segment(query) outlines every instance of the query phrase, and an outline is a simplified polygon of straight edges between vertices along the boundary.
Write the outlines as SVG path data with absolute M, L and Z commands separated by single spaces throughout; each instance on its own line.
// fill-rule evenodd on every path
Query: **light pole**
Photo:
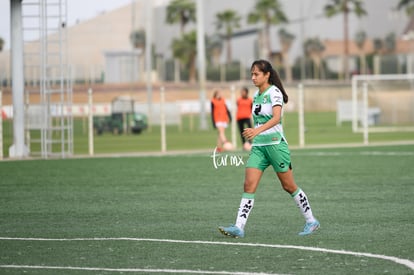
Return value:
M 13 82 L 12 86 L 13 96 L 13 144 L 10 148 L 10 157 L 22 158 L 27 155 L 27 150 L 25 150 L 25 141 L 24 128 L 25 124 L 24 113 L 24 76 L 23 53 L 23 43 L 22 8 L 22 0 L 10 0 L 11 16 L 11 48 L 12 76 Z
M 305 19 L 304 17 L 304 13 L 303 8 L 304 10 L 304 5 L 303 2 L 300 6 L 300 32 L 302 51 L 302 57 L 300 60 L 300 78 L 302 83 L 305 80 L 306 76 L 305 60 L 304 41 L 305 41 L 304 37 L 305 33 L 304 28 L 304 23 Z
M 150 123 L 151 123 L 152 117 L 152 15 L 153 11 L 152 7 L 152 1 L 146 1 L 146 28 L 145 51 L 145 62 L 147 81 L 147 92 L 148 114 L 148 118 Z
M 206 75 L 206 69 L 205 60 L 206 56 L 205 51 L 204 22 L 203 10 L 203 0 L 197 0 L 196 5 L 197 34 L 197 49 L 198 69 L 199 87 L 200 109 L 200 130 L 207 130 L 206 113 L 206 109 L 205 105 L 206 101 L 205 89 Z

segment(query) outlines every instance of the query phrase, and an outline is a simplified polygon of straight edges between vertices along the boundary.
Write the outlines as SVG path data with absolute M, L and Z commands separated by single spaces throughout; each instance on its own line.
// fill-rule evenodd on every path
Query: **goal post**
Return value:
M 369 133 L 403 132 L 414 131 L 414 74 L 391 74 L 387 75 L 355 75 L 352 79 L 352 128 L 353 132 L 363 133 L 364 139 L 364 143 L 368 144 L 368 137 Z

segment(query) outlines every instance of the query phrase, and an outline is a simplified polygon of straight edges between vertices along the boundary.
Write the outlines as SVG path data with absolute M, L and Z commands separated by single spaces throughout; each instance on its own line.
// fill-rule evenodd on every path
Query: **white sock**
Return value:
M 310 204 L 305 193 L 299 188 L 292 194 L 291 195 L 300 209 L 307 223 L 311 223 L 315 221 L 317 221 L 316 220 L 313 215 Z
M 250 193 L 243 193 L 239 208 L 235 225 L 241 229 L 244 230 L 245 225 L 247 222 L 247 220 L 252 209 L 254 204 L 254 194 Z

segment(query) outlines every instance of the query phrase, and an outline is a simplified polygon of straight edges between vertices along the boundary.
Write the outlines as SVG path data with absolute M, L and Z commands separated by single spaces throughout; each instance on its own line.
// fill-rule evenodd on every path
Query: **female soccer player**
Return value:
M 243 193 L 235 224 L 228 227 L 219 227 L 220 232 L 227 236 L 236 237 L 244 237 L 244 229 L 248 218 L 254 204 L 255 193 L 262 175 L 264 171 L 268 166 L 272 166 L 284 190 L 290 194 L 300 209 L 306 221 L 303 231 L 299 235 L 309 235 L 319 228 L 320 224 L 313 215 L 307 196 L 296 184 L 293 176 L 290 155 L 286 139 L 283 132 L 282 121 L 282 109 L 284 104 L 288 102 L 288 96 L 283 87 L 280 78 L 269 62 L 265 60 L 256 60 L 251 67 L 251 76 L 253 83 L 258 89 L 254 96 L 253 103 L 252 112 L 254 128 L 246 128 L 243 133 L 244 137 L 253 141 L 251 152 L 247 161 L 245 170 L 244 193 Z
M 213 95 L 211 102 L 211 116 L 214 129 L 217 128 L 218 135 L 217 140 L 217 151 L 223 151 L 223 144 L 227 143 L 227 139 L 225 135 L 225 130 L 228 126 L 228 124 L 231 120 L 231 116 L 226 104 L 225 100 L 222 96 L 221 92 L 218 90 L 216 90 Z
M 240 92 L 241 94 L 240 98 L 237 101 L 237 112 L 236 116 L 238 127 L 239 129 L 242 142 L 244 148 L 250 148 L 250 141 L 246 139 L 243 135 L 243 130 L 244 132 L 245 127 L 250 128 L 252 127 L 251 120 L 252 100 L 248 95 L 248 89 L 247 87 L 243 87 Z

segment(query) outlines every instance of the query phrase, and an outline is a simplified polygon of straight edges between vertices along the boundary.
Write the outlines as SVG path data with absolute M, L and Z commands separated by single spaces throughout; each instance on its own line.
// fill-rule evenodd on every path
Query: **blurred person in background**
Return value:
M 231 120 L 231 115 L 225 101 L 220 90 L 215 90 L 211 102 L 211 116 L 212 120 L 213 128 L 217 129 L 218 136 L 217 137 L 217 151 L 221 152 L 223 149 L 227 150 L 231 149 L 231 143 L 228 142 L 225 133 L 225 131 L 229 124 Z
M 240 92 L 240 98 L 236 101 L 237 107 L 237 112 L 236 117 L 239 130 L 242 142 L 243 149 L 247 151 L 250 151 L 251 147 L 251 141 L 247 139 L 243 136 L 243 132 L 245 128 L 252 128 L 251 118 L 252 106 L 253 103 L 251 98 L 249 98 L 248 94 L 249 92 L 247 87 L 243 87 Z

